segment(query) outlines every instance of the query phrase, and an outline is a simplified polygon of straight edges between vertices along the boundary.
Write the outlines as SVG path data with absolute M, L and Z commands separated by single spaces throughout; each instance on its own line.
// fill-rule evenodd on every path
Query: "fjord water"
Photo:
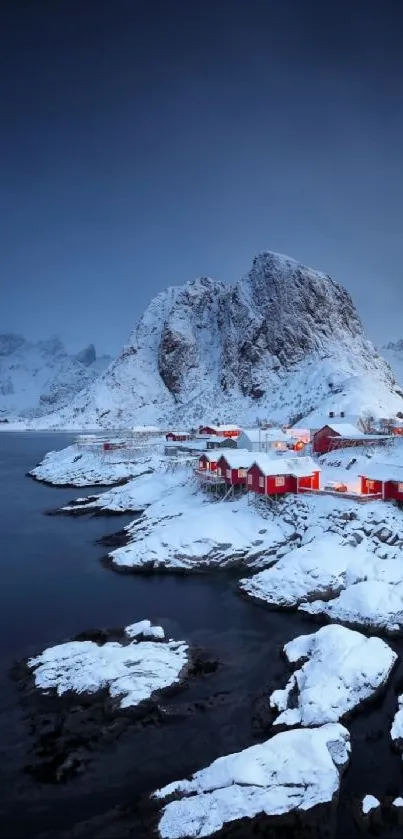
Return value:
M 268 612 L 239 597 L 235 592 L 236 578 L 230 574 L 180 577 L 170 574 L 141 576 L 119 575 L 103 567 L 100 561 L 106 550 L 95 541 L 121 528 L 130 518 L 48 516 L 44 514 L 73 498 L 92 493 L 91 488 L 76 490 L 47 487 L 26 477 L 26 473 L 51 449 L 61 449 L 72 441 L 67 434 L 0 433 L 0 514 L 2 541 L 0 581 L 0 835 L 34 837 L 49 829 L 61 830 L 102 813 L 133 796 L 189 774 L 224 753 L 238 750 L 255 742 L 252 721 L 257 699 L 270 689 L 284 685 L 287 673 L 280 649 L 291 638 L 318 628 L 297 615 Z M 9 674 L 12 663 L 90 628 L 125 625 L 146 617 L 163 624 L 171 635 L 203 646 L 223 663 L 219 670 L 206 679 L 194 682 L 173 701 L 193 708 L 185 720 L 124 735 L 115 745 L 101 751 L 85 774 L 65 786 L 41 786 L 22 773 L 27 743 L 27 730 L 18 691 Z M 401 675 L 400 667 L 383 703 L 357 716 L 348 724 L 353 736 L 353 763 L 343 783 L 339 835 L 354 835 L 348 804 L 352 797 L 366 793 L 402 795 L 403 783 L 400 758 L 391 752 L 388 728 L 396 706 L 394 686 Z M 211 707 L 198 713 L 197 701 L 211 699 Z M 371 742 L 367 740 L 368 729 L 381 733 Z M 392 645 L 400 652 L 401 642 Z

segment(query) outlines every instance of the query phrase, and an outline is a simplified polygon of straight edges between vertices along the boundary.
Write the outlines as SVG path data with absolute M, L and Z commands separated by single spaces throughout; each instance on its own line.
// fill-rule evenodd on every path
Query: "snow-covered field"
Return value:
M 296 811 L 307 811 L 320 804 L 333 802 L 338 794 L 341 774 L 349 762 L 350 746 L 348 730 L 338 724 L 330 724 L 317 728 L 296 730 L 280 733 L 263 743 L 255 745 L 240 752 L 222 757 L 193 775 L 191 779 L 172 783 L 154 793 L 155 797 L 163 801 L 173 795 L 178 796 L 177 800 L 170 801 L 163 809 L 158 828 L 161 839 L 181 839 L 187 837 L 206 837 L 218 831 L 226 824 L 246 818 L 251 819 L 260 814 L 279 816 Z
M 163 627 L 151 626 L 150 621 L 142 621 L 125 628 L 126 642 L 109 641 L 101 645 L 91 641 L 72 641 L 49 648 L 37 656 L 28 660 L 28 666 L 33 672 L 36 687 L 45 692 L 55 690 L 59 696 L 69 692 L 93 694 L 103 689 L 107 689 L 111 698 L 116 698 L 122 708 L 135 706 L 151 697 L 154 693 L 178 683 L 188 663 L 188 646 L 182 641 L 165 640 Z
M 284 690 L 275 690 L 270 697 L 270 705 L 280 713 L 273 724 L 289 726 L 312 726 L 339 721 L 347 714 L 378 693 L 386 684 L 398 656 L 379 638 L 367 638 L 361 634 L 341 626 L 324 626 L 314 634 L 299 636 L 284 646 L 284 652 L 290 664 L 301 665 L 291 676 Z

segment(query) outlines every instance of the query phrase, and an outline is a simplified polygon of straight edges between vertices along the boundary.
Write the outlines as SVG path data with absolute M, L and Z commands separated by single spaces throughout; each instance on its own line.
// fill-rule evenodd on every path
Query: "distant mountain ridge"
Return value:
M 28 417 L 39 416 L 60 408 L 73 400 L 81 390 L 88 387 L 112 360 L 106 356 L 97 359 L 95 348 L 93 343 L 75 355 L 67 353 L 61 340 L 56 337 L 34 343 L 26 340 L 23 336 L 12 333 L 0 333 L 0 417 L 11 419 L 19 416 Z
M 382 417 L 403 408 L 403 395 L 389 366 L 364 334 L 362 325 L 349 293 L 330 277 L 279 254 L 264 252 L 255 257 L 250 271 L 231 287 L 204 276 L 179 287 L 170 287 L 154 298 L 133 330 L 127 345 L 109 367 L 89 388 L 83 389 L 70 405 L 40 420 L 44 427 L 127 427 L 131 424 L 192 424 L 205 421 L 229 421 L 249 424 L 258 418 L 289 421 L 305 417 L 313 412 L 343 409 L 350 415 L 367 411 Z
M 381 348 L 382 354 L 389 364 L 392 369 L 399 384 L 403 387 L 403 339 L 400 339 L 394 342 L 390 342 Z

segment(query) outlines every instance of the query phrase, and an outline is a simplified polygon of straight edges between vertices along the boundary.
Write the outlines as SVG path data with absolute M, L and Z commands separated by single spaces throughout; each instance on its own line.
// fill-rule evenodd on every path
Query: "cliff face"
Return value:
M 303 416 L 323 403 L 323 410 L 344 408 L 350 411 L 370 409 L 376 413 L 402 408 L 403 401 L 390 368 L 366 337 L 349 293 L 329 277 L 284 256 L 267 252 L 255 257 L 251 271 L 231 287 L 204 277 L 180 287 L 168 288 L 152 301 L 132 333 L 127 346 L 98 381 L 75 401 L 71 409 L 55 420 L 60 423 L 103 423 L 113 425 L 119 420 L 124 424 L 144 422 L 196 422 L 210 419 L 250 422 L 259 417 L 288 420 L 297 414 Z

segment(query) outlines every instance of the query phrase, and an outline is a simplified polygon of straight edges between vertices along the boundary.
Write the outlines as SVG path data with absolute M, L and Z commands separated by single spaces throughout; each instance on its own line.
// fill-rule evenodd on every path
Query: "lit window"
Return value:
M 238 477 L 241 478 L 245 478 L 246 476 L 246 470 L 244 469 L 238 469 Z
M 259 487 L 262 488 L 264 487 L 264 477 L 260 476 L 262 477 L 259 477 Z
M 222 475 L 222 471 L 220 467 L 219 468 L 218 466 L 217 471 L 218 476 L 221 476 Z
M 368 480 L 367 479 L 366 484 L 368 489 L 374 489 L 375 484 L 374 481 Z
M 248 485 L 252 485 L 253 478 L 252 474 L 249 474 L 248 477 Z
M 283 476 L 277 476 L 275 479 L 275 486 L 277 487 L 284 486 L 285 484 L 285 477 Z
M 403 493 L 403 483 L 399 483 L 398 486 L 398 491 L 399 493 Z
M 229 469 L 226 470 L 226 475 L 227 479 L 231 479 L 231 470 Z

